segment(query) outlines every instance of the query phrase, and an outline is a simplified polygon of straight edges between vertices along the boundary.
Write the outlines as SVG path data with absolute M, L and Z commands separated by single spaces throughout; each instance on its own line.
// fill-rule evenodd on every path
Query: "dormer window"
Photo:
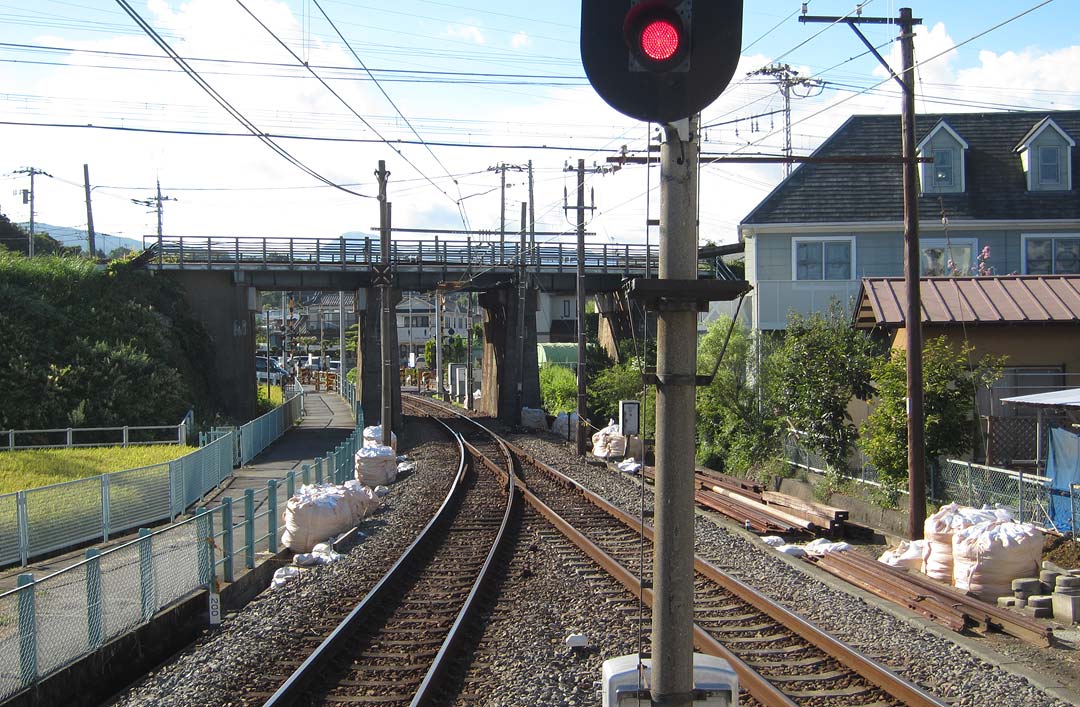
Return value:
M 942 119 L 922 140 L 917 147 L 919 157 L 932 159 L 932 162 L 923 162 L 920 166 L 921 187 L 923 194 L 961 193 L 965 191 L 965 152 L 968 148 L 967 142 Z
M 1072 177 L 1071 173 L 1072 151 L 1076 142 L 1051 119 L 1047 117 L 1040 121 L 1027 133 L 1014 150 L 1020 157 L 1022 166 L 1025 173 L 1028 191 L 1063 191 L 1072 189 Z

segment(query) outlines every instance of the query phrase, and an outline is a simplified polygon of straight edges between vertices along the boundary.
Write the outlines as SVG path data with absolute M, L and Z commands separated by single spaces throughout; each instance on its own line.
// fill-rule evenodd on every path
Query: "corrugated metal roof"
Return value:
M 920 278 L 922 321 L 927 324 L 1041 324 L 1080 323 L 1080 275 L 1008 276 L 954 277 Z M 854 323 L 858 328 L 893 327 L 904 325 L 907 290 L 903 278 L 863 278 Z
M 1003 398 L 1001 402 L 1040 407 L 1073 407 L 1080 408 L 1080 388 L 1069 389 L 1007 398 Z

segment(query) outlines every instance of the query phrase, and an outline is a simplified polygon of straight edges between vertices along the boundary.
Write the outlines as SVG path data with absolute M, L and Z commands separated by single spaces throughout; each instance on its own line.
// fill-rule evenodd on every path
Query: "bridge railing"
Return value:
M 210 268 L 256 266 L 270 268 L 346 269 L 350 267 L 371 266 L 381 261 L 379 238 L 370 237 L 354 238 L 232 238 L 165 236 L 144 238 L 145 247 L 159 267 Z M 452 266 L 469 267 L 515 267 L 523 264 L 535 270 L 560 272 L 577 268 L 577 249 L 575 241 L 547 242 L 522 249 L 519 241 L 512 237 L 502 241 L 436 237 L 431 239 L 394 239 L 391 244 L 391 260 L 395 265 L 419 268 Z M 592 242 L 585 245 L 584 266 L 591 271 L 625 275 L 656 272 L 659 254 L 658 245 L 618 244 L 606 242 Z

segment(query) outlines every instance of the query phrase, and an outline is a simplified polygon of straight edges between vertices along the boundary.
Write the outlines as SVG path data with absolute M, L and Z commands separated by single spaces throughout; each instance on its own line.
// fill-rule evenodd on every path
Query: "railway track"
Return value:
M 861 653 L 845 645 L 701 558 L 696 558 L 694 647 L 700 651 L 727 659 L 738 674 L 744 695 L 741 704 L 758 704 L 770 707 L 833 707 L 857 705 L 865 707 L 945 707 L 942 702 Z M 647 606 L 651 605 L 652 527 L 616 508 L 561 473 L 509 443 L 501 442 L 517 459 L 522 472 L 518 483 L 527 502 Z M 458 430 L 464 424 L 481 430 L 480 423 L 427 399 L 416 404 L 459 417 Z
M 425 529 L 377 585 L 336 624 L 322 624 L 317 647 L 265 702 L 263 706 L 375 703 L 382 705 L 425 705 L 435 700 L 475 611 L 482 592 L 492 583 L 494 560 L 502 548 L 510 520 L 514 495 L 510 491 L 510 458 L 505 456 L 500 475 L 477 470 L 478 455 L 470 454 L 460 435 L 450 432 L 462 453 L 456 477 L 442 506 Z M 487 458 L 482 463 L 497 467 L 497 462 Z

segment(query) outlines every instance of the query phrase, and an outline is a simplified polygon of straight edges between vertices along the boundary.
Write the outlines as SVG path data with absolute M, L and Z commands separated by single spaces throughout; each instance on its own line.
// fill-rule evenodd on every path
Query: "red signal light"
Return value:
M 664 72 L 673 70 L 685 61 L 689 52 L 689 39 L 688 28 L 683 17 L 665 0 L 643 0 L 632 7 L 625 17 L 623 31 L 627 46 L 638 64 L 637 71 Z
M 661 18 L 647 23 L 642 29 L 640 37 L 640 47 L 644 55 L 655 61 L 664 62 L 670 60 L 678 51 L 682 40 L 680 29 L 667 19 Z

